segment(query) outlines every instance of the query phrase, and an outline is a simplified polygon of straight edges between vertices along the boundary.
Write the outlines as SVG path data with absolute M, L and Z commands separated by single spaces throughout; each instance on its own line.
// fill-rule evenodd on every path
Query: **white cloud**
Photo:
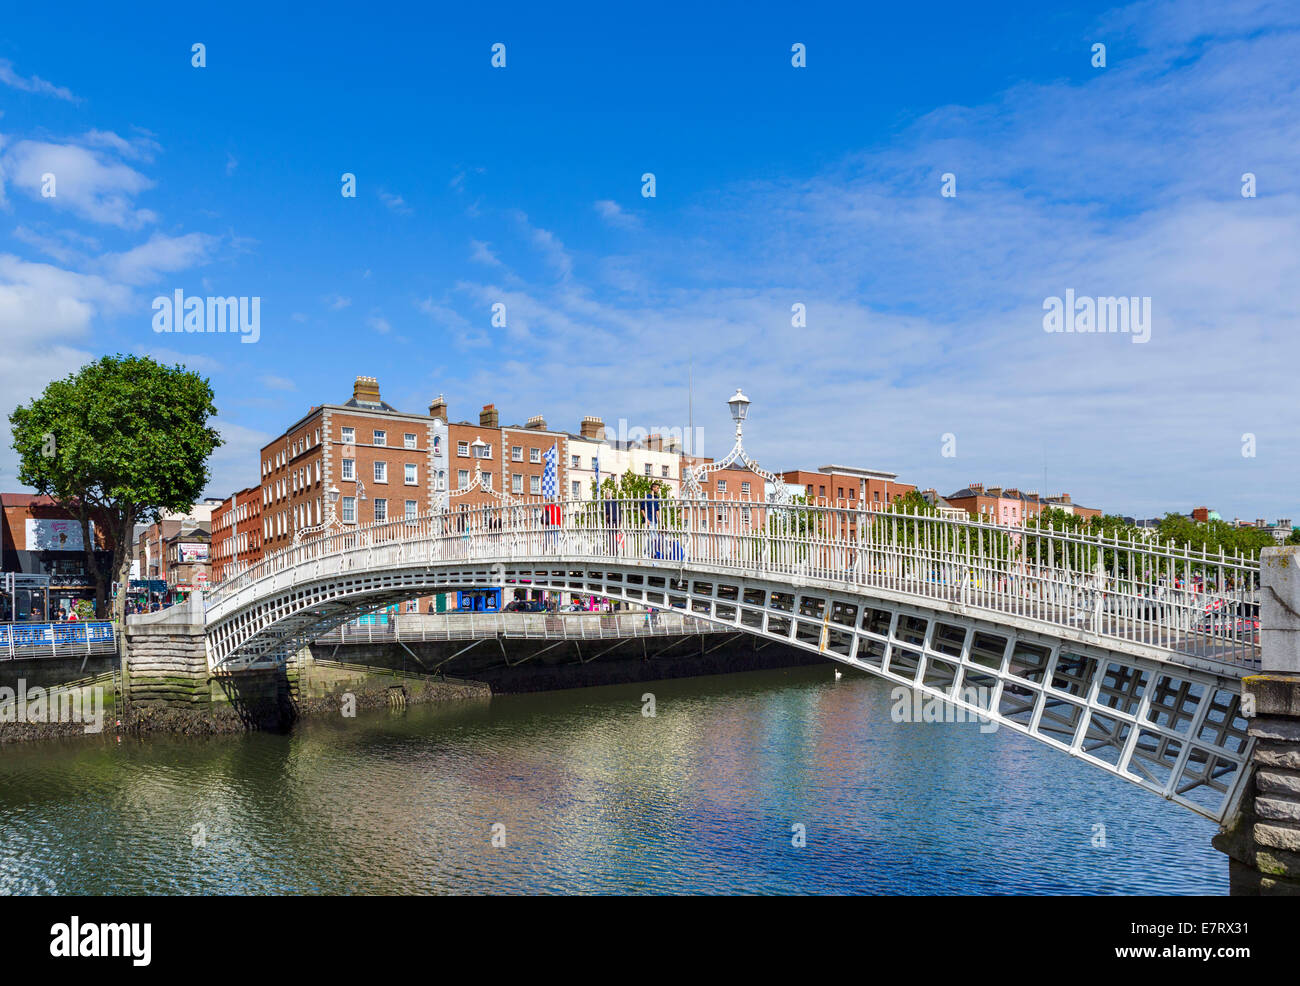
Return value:
M 390 193 L 381 190 L 378 194 L 380 198 L 389 209 L 395 213 L 404 215 L 412 212 L 400 195 Z
M 297 390 L 295 382 L 285 377 L 273 375 L 265 375 L 259 378 L 264 387 L 272 390 L 287 391 Z
M 490 244 L 481 241 L 470 239 L 471 252 L 470 261 L 493 267 L 501 267 L 502 263 L 490 248 Z
M 22 77 L 14 70 L 11 61 L 0 59 L 0 83 L 11 88 L 26 92 L 49 96 L 71 102 L 80 102 L 77 98 L 68 88 L 57 86 L 35 75 L 28 78 Z
M 269 433 L 239 424 L 225 418 L 219 413 L 212 421 L 225 443 L 213 455 L 209 462 L 210 480 L 204 495 L 226 497 L 237 490 L 255 485 L 259 482 L 258 465 L 261 449 L 274 437 Z
M 366 325 L 379 334 L 388 334 L 391 330 L 391 325 L 385 318 L 380 315 L 372 315 L 366 319 Z
M 0 160 L 0 168 L 11 185 L 22 190 L 35 200 L 57 210 L 66 211 L 96 223 L 132 229 L 154 222 L 157 217 L 149 210 L 136 208 L 132 199 L 153 186 L 153 181 L 131 167 L 95 150 L 72 143 L 61 144 L 34 140 L 21 140 L 7 148 Z M 55 178 L 55 195 L 47 198 L 41 194 L 46 173 Z
M 351 305 L 351 298 L 335 294 L 327 296 L 324 300 L 327 306 L 332 310 L 341 310 Z
M 640 221 L 635 215 L 625 212 L 619 204 L 611 200 L 600 200 L 594 203 L 594 207 L 603 220 L 612 226 L 625 229 L 639 228 Z
M 207 262 L 220 241 L 215 237 L 200 233 L 192 233 L 176 236 L 154 233 L 148 241 L 123 253 L 106 255 L 100 262 L 103 269 L 111 276 L 129 284 L 140 285 L 155 281 L 159 275 L 189 269 Z

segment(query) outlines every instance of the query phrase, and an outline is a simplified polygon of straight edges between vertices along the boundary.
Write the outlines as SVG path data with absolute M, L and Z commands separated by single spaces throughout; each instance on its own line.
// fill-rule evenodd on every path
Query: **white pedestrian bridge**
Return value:
M 810 650 L 1020 732 L 1222 822 L 1240 797 L 1252 746 L 1240 708 L 1241 676 L 1259 669 L 1259 560 L 1087 533 L 999 525 L 918 514 L 700 498 L 684 500 L 510 501 L 322 534 L 274 554 L 207 591 L 203 598 L 209 665 L 218 672 L 273 665 L 362 613 L 432 593 L 498 587 L 595 596 L 689 614 L 699 620 Z

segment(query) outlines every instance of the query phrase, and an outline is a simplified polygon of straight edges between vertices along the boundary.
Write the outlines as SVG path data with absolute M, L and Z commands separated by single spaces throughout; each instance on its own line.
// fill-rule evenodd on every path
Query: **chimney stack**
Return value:
M 547 430 L 546 422 L 543 416 L 539 414 L 530 417 L 525 424 L 526 429 L 543 431 Z
M 369 376 L 357 376 L 354 383 L 353 399 L 359 402 L 374 403 L 379 403 L 381 399 L 377 378 Z
M 446 424 L 449 420 L 447 410 L 447 403 L 444 395 L 441 394 L 433 400 L 429 406 L 429 416 L 440 419 Z
M 1072 503 L 1070 494 L 1066 493 L 1062 493 L 1057 499 L 1061 502 L 1068 504 Z
M 981 483 L 969 483 L 968 486 L 969 489 L 978 494 L 983 493 L 984 489 L 984 485 Z
M 580 436 L 585 439 L 594 440 L 602 440 L 604 429 L 603 419 L 598 416 L 592 416 L 588 415 L 583 418 L 580 427 Z
M 645 447 L 649 450 L 661 451 L 663 448 L 663 437 L 660 433 L 651 434 L 647 437 Z
M 499 414 L 494 404 L 485 404 L 480 413 L 480 426 L 487 428 L 499 428 Z

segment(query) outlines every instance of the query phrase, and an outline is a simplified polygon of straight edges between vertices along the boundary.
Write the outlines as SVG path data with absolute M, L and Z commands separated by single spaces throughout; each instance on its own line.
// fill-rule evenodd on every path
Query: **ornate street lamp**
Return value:
M 747 455 L 743 447 L 743 425 L 752 402 L 739 389 L 727 402 L 733 420 L 736 424 L 735 443 L 728 455 L 722 459 L 701 467 L 688 466 L 686 479 L 683 485 L 683 498 L 705 498 L 701 483 L 710 475 L 739 463 L 774 487 L 772 503 L 789 503 L 789 490 L 785 483 L 773 474 L 763 469 Z
M 332 484 L 325 494 L 325 520 L 321 523 L 310 527 L 302 528 L 295 532 L 293 543 L 296 547 L 306 535 L 316 532 L 323 532 L 332 526 L 343 526 L 336 516 L 336 508 L 340 495 L 339 489 Z

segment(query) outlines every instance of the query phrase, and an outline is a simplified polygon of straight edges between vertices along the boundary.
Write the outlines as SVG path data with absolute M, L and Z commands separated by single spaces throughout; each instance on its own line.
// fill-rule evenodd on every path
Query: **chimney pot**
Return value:
M 445 423 L 449 421 L 447 410 L 447 403 L 444 395 L 440 394 L 429 404 L 429 413 L 431 417 L 440 419 Z
M 602 438 L 604 430 L 604 423 L 601 417 L 588 415 L 583 418 L 580 427 L 580 436 L 585 439 L 598 440 Z

